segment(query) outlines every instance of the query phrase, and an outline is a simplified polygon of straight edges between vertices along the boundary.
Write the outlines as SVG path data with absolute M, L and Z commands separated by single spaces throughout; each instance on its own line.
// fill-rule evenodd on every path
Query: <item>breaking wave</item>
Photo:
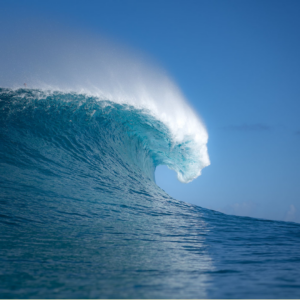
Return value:
M 155 168 L 159 165 L 165 165 L 177 172 L 178 179 L 183 182 L 188 182 L 200 175 L 201 169 L 209 164 L 206 145 L 208 135 L 199 121 L 196 125 L 198 130 L 194 127 L 186 133 L 181 131 L 190 125 L 184 119 L 182 123 L 180 118 L 174 129 L 171 123 L 174 119 L 160 116 L 154 111 L 148 108 L 136 107 L 129 104 L 112 102 L 111 100 L 90 96 L 83 94 L 25 89 L 12 90 L 2 89 L 1 94 L 2 119 L 6 125 L 10 123 L 15 124 L 19 122 L 23 122 L 22 131 L 26 126 L 29 137 L 40 127 L 40 131 L 50 133 L 40 136 L 40 143 L 45 143 L 45 139 L 49 148 L 50 135 L 54 130 L 58 136 L 71 136 L 76 140 L 80 135 L 81 143 L 93 145 L 101 139 L 101 144 L 92 148 L 96 152 L 105 145 L 111 145 L 109 152 L 116 153 L 122 158 L 123 164 L 131 164 L 132 168 L 137 168 L 147 177 L 153 179 Z M 188 120 L 192 117 L 184 116 Z

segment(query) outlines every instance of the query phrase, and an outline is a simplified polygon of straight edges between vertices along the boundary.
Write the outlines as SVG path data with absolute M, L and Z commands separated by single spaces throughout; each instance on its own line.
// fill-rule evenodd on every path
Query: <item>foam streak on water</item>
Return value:
M 168 123 L 153 114 L 150 109 L 79 93 L 47 92 L 40 90 L 21 89 L 17 90 L 0 89 L 0 298 L 203 298 L 300 298 L 300 224 L 270 221 L 226 215 L 175 200 L 156 186 L 154 176 L 155 166 L 165 164 L 183 174 L 189 173 L 195 160 L 193 140 L 179 143 Z

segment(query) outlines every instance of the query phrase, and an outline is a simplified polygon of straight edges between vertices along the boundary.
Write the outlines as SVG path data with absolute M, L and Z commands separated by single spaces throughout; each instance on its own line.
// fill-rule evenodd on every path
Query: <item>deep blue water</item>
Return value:
M 173 199 L 155 184 L 154 172 L 157 165 L 176 160 L 180 154 L 171 144 L 168 129 L 144 111 L 131 107 L 76 94 L 47 93 L 36 90 L 16 90 L 0 89 L 0 298 L 300 298 L 300 224 L 226 215 Z

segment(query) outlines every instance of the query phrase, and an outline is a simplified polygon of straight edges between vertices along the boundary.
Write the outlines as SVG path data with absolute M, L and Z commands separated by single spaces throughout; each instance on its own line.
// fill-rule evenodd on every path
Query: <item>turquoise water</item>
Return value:
M 185 163 L 191 155 L 183 156 L 191 150 L 188 142 L 184 145 L 174 143 L 167 127 L 144 110 L 78 94 L 22 89 L 16 90 L 0 89 L 0 298 L 300 298 L 300 224 L 226 215 L 173 199 L 156 185 L 154 175 L 155 169 L 159 164 L 176 165 L 184 173 Z

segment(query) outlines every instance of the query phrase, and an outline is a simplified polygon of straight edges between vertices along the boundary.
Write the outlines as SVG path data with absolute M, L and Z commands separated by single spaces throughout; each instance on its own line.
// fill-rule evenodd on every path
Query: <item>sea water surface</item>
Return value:
M 0 89 L 0 298 L 300 298 L 300 224 L 265 220 L 227 215 L 173 199 L 155 184 L 154 174 L 156 166 L 165 164 L 177 171 L 182 181 L 191 177 L 194 165 L 199 166 L 192 141 L 176 144 L 168 127 L 146 110 L 77 93 L 49 92 L 27 89 Z

